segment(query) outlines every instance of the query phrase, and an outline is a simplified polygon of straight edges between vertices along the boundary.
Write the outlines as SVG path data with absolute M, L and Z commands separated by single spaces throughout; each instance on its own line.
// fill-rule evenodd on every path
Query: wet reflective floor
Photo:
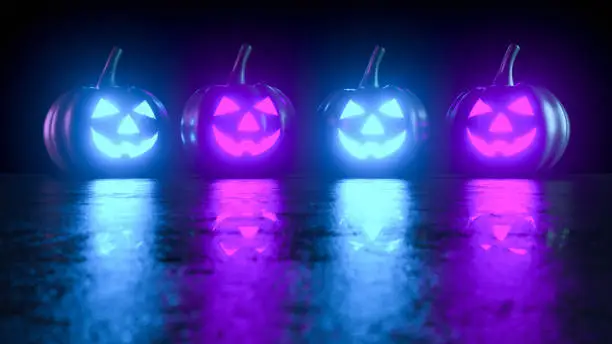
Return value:
M 40 177 L 0 177 L 0 343 L 522 343 L 611 343 L 612 313 L 612 176 L 587 176 L 561 181 L 432 179 L 418 182 L 395 180 L 345 180 L 334 182 L 317 182 L 304 179 L 203 181 L 103 180 L 84 182 L 64 182 Z

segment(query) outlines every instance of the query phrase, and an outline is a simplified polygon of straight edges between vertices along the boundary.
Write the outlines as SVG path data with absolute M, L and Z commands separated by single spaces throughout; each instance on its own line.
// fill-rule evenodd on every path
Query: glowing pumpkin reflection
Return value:
M 141 333 L 141 326 L 132 320 L 144 314 L 154 315 L 157 311 L 153 302 L 143 302 L 158 297 L 157 289 L 147 287 L 156 285 L 151 272 L 155 263 L 151 248 L 153 242 L 158 211 L 156 202 L 158 198 L 154 196 L 155 182 L 150 180 L 126 179 L 122 180 L 98 180 L 91 182 L 84 204 L 83 227 L 87 229 L 88 247 L 84 264 L 87 274 L 81 287 L 87 291 L 84 298 L 79 300 L 77 308 L 85 310 L 90 318 L 103 323 L 121 323 L 125 332 L 120 333 L 111 331 L 104 336 L 111 342 L 121 342 L 126 340 L 124 333 L 128 333 L 128 341 L 136 340 L 132 337 Z
M 395 251 L 401 244 L 405 228 L 408 223 L 407 215 L 409 199 L 406 182 L 398 180 L 359 180 L 346 180 L 339 183 L 336 188 L 337 202 L 336 210 L 340 226 L 351 231 L 356 231 L 355 235 L 350 241 L 351 246 L 356 250 L 360 250 L 365 247 L 376 248 L 389 252 Z
M 414 220 L 410 213 L 412 202 L 408 183 L 401 180 L 352 180 L 339 181 L 335 188 L 336 201 L 334 207 L 335 222 L 333 226 L 339 235 L 333 238 L 339 244 L 331 246 L 337 260 L 326 269 L 333 272 L 325 275 L 325 282 L 333 287 L 320 291 L 324 295 L 330 291 L 333 296 L 326 300 L 331 310 L 338 320 L 337 326 L 350 332 L 353 338 L 374 338 L 374 342 L 385 342 L 382 338 L 372 337 L 371 325 L 380 322 L 382 318 L 388 328 L 401 328 L 406 325 L 404 314 L 406 309 L 411 309 L 410 327 L 424 328 L 423 321 L 427 318 L 418 310 L 414 309 L 413 300 L 421 298 L 422 282 L 428 279 L 425 265 L 418 255 L 413 254 L 412 227 Z M 408 277 L 415 274 L 418 278 Z
M 276 214 L 278 201 L 276 194 L 277 186 L 274 181 L 261 180 L 227 180 L 214 183 L 212 187 L 212 194 L 216 215 L 212 227 L 215 234 L 216 246 L 228 257 L 237 256 L 239 252 L 246 254 L 252 253 L 263 254 L 270 246 L 273 231 L 276 230 L 279 221 Z
M 461 343 L 565 343 L 567 336 L 558 311 L 563 303 L 558 287 L 563 286 L 567 276 L 560 277 L 558 273 L 565 270 L 563 266 L 564 262 L 547 257 L 549 251 L 535 245 L 543 236 L 534 236 L 536 228 L 540 231 L 542 223 L 548 222 L 547 215 L 552 213 L 548 207 L 544 212 L 540 205 L 547 193 L 535 182 L 527 180 L 474 180 L 467 183 L 465 190 L 466 201 L 471 218 L 468 229 L 473 239 L 472 245 L 462 245 L 463 240 L 457 240 L 458 245 L 449 246 L 447 250 L 452 258 L 442 262 L 439 271 L 440 281 L 439 298 L 433 302 L 431 313 L 434 325 L 447 327 L 449 333 L 459 333 Z M 445 337 L 446 342 L 456 342 Z
M 536 230 L 536 221 L 534 217 L 535 212 L 534 195 L 537 189 L 534 182 L 523 180 L 476 180 L 469 183 L 468 187 L 471 201 L 469 227 L 473 233 L 479 247 L 485 251 L 498 250 L 519 255 L 527 255 L 533 246 L 533 236 Z

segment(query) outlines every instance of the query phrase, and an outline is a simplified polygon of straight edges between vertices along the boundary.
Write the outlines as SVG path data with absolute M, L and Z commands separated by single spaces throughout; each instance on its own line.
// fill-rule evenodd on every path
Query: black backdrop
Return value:
M 423 100 L 431 117 L 432 133 L 428 148 L 431 167 L 443 173 L 448 150 L 441 128 L 446 110 L 458 92 L 470 87 L 490 83 L 508 43 L 517 41 L 522 48 L 515 66 L 515 80 L 545 85 L 562 100 L 572 120 L 572 138 L 565 156 L 558 167 L 562 171 L 588 173 L 612 171 L 612 151 L 608 150 L 610 125 L 609 96 L 609 32 L 604 6 L 566 9 L 541 5 L 537 8 L 495 9 L 474 8 L 418 9 L 407 3 L 401 7 L 382 9 L 365 8 L 303 9 L 296 2 L 294 11 L 275 8 L 234 9 L 178 8 L 169 4 L 158 8 L 124 2 L 121 6 L 90 3 L 87 9 L 79 9 L 67 4 L 43 4 L 21 9 L 4 7 L 2 69 L 1 136 L 1 171 L 8 173 L 45 173 L 53 170 L 42 141 L 42 126 L 48 106 L 63 92 L 78 85 L 94 83 L 112 46 L 118 45 L 125 49 L 118 76 L 119 82 L 137 85 L 149 90 L 162 100 L 177 121 L 184 103 L 195 89 L 204 85 L 224 82 L 241 43 L 248 42 L 254 46 L 246 78 L 252 81 L 264 80 L 280 88 L 293 100 L 298 111 L 299 144 L 294 151 L 300 169 L 307 169 L 320 153 L 309 144 L 317 139 L 319 120 L 313 114 L 321 99 L 334 89 L 357 86 L 373 46 L 380 44 L 388 49 L 381 70 L 381 82 L 408 87 Z

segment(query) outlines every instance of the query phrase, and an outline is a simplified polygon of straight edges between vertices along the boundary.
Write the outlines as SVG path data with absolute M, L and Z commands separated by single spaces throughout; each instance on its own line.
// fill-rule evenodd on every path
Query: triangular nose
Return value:
M 369 238 L 371 240 L 375 240 L 383 229 L 381 225 L 374 223 L 369 223 L 362 227 Z
M 258 233 L 259 229 L 259 227 L 257 226 L 238 226 L 238 228 L 241 234 L 244 238 L 251 239 Z
M 503 241 L 507 236 L 510 231 L 511 227 L 512 226 L 506 225 L 493 225 L 493 234 L 496 239 L 500 241 Z
M 495 133 L 503 133 L 512 132 L 513 130 L 512 126 L 508 118 L 503 114 L 498 114 L 496 118 L 494 119 L 489 128 L 489 131 Z
M 384 133 L 384 129 L 382 125 L 378 119 L 373 115 L 371 115 L 366 121 L 363 126 L 360 132 L 364 135 L 383 135 Z
M 238 131 L 245 132 L 256 132 L 260 130 L 260 127 L 253 115 L 249 112 L 247 112 L 243 117 L 240 122 L 238 126 Z
M 124 135 L 137 134 L 140 132 L 135 122 L 134 121 L 131 116 L 127 115 L 122 119 L 116 133 Z

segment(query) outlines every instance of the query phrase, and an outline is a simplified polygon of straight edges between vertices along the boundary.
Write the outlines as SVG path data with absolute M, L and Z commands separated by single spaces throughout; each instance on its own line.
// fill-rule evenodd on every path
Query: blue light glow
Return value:
M 120 139 L 124 136 L 131 136 L 141 134 L 141 130 L 132 116 L 139 115 L 153 119 L 157 119 L 153 110 L 147 101 L 143 101 L 133 109 L 133 114 L 128 114 L 124 116 L 119 123 L 116 131 L 117 137 L 114 139 L 102 134 L 93 127 L 90 128 L 92 141 L 95 148 L 103 154 L 110 158 L 134 158 L 142 155 L 152 149 L 158 139 L 158 133 L 155 134 L 137 143 Z M 108 100 L 101 98 L 96 105 L 91 117 L 93 119 L 119 115 L 121 113 L 119 109 Z
M 351 232 L 357 231 L 357 236 L 350 236 L 350 243 L 353 249 L 359 250 L 365 246 L 374 246 L 388 252 L 396 250 L 401 243 L 408 225 L 409 225 L 408 216 L 410 201 L 408 194 L 406 182 L 398 180 L 345 180 L 338 183 L 336 190 L 338 199 L 336 206 L 337 215 L 342 228 Z
M 104 337 L 107 341 L 116 343 L 138 341 L 141 322 L 132 320 L 146 314 L 151 322 L 161 321 L 161 315 L 156 305 L 146 301 L 154 292 L 155 278 L 151 272 L 155 265 L 155 229 L 159 224 L 155 181 L 142 179 L 124 179 L 122 180 L 97 180 L 90 183 L 85 198 L 80 202 L 82 209 L 77 228 L 83 233 L 85 243 L 82 248 L 84 257 L 81 265 L 87 290 L 86 297 L 76 299 L 74 307 L 79 309 L 101 323 L 121 323 L 121 331 L 108 331 Z M 83 341 L 92 341 L 87 334 Z
M 98 150 L 110 158 L 119 158 L 124 157 L 135 158 L 149 151 L 156 144 L 158 137 L 158 133 L 154 134 L 151 138 L 146 139 L 137 144 L 125 141 L 115 144 L 109 139 L 97 132 L 92 128 L 91 130 L 93 143 Z
M 111 116 L 119 114 L 120 112 L 118 108 L 108 101 L 104 99 L 100 99 L 95 107 L 91 118 L 99 118 Z
M 382 125 L 378 119 L 373 115 L 371 115 L 366 121 L 363 126 L 360 132 L 364 135 L 384 135 L 385 131 Z
M 349 100 L 342 113 L 340 117 L 340 119 L 363 115 L 365 113 L 364 109 L 353 101 Z
M 129 115 L 124 117 L 120 123 L 118 130 L 117 128 L 117 132 L 118 134 L 127 135 L 136 134 L 140 133 L 140 131 L 131 116 L 130 117 Z
M 392 154 L 402 147 L 406 139 L 407 135 L 405 130 L 393 138 L 381 143 L 375 142 L 366 142 L 362 144 L 355 140 L 350 138 L 339 129 L 338 132 L 338 140 L 350 155 L 360 160 L 364 160 L 369 158 L 380 159 L 390 156 Z
M 152 109 L 147 101 L 143 101 L 137 106 L 133 109 L 133 112 L 153 119 L 156 119 L 153 109 Z
M 399 104 L 396 99 L 393 99 L 385 103 L 379 108 L 379 112 L 390 117 L 397 118 L 403 118 L 404 116 L 403 112 Z

